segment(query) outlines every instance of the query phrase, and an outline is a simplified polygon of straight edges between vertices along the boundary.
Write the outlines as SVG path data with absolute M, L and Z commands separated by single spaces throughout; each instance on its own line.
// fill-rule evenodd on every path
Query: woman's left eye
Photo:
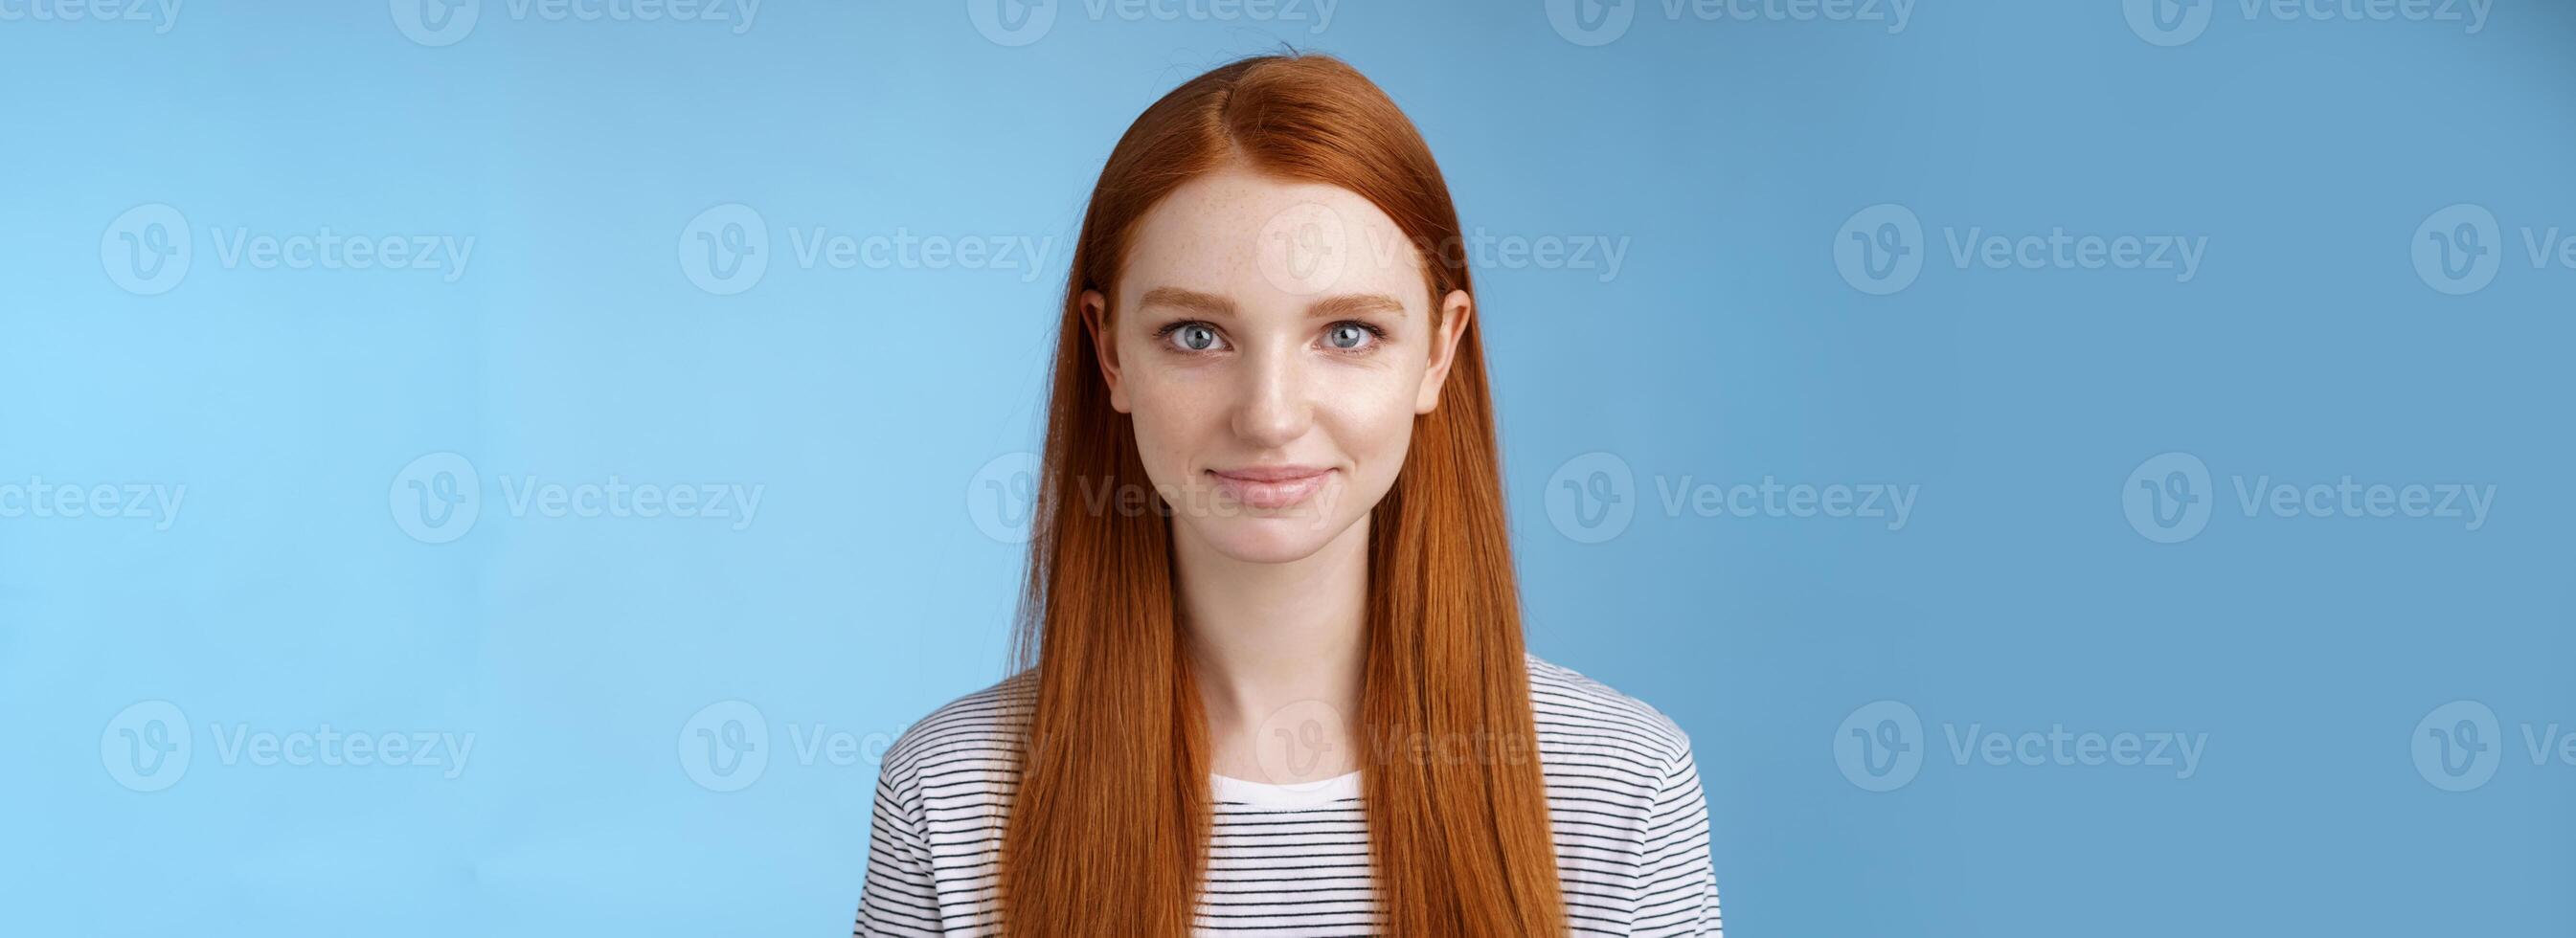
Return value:
M 1353 322 L 1342 322 L 1331 326 L 1325 335 L 1326 343 L 1338 351 L 1355 351 L 1367 348 L 1381 337 L 1381 333 L 1365 324 Z

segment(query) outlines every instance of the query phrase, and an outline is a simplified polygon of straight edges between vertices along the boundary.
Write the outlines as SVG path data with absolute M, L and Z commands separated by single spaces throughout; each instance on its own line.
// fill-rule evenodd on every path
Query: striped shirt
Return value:
M 1686 735 L 1664 714 L 1583 675 L 1529 655 L 1529 680 L 1558 871 L 1574 936 L 1719 936 L 1721 925 L 1704 795 Z M 990 935 L 985 906 L 995 882 L 1005 809 L 1016 782 L 1008 720 L 1026 713 L 1028 683 L 1015 677 L 934 710 L 902 735 L 881 761 L 864 888 L 854 933 L 861 936 Z M 1212 833 L 1206 877 L 1195 912 L 1195 934 L 1293 938 L 1377 935 L 1368 843 L 1357 772 L 1322 782 L 1285 787 L 1211 775 Z

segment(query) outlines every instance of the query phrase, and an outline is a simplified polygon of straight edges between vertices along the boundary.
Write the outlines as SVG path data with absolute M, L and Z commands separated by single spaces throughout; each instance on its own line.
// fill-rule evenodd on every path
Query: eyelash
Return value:
M 1183 355 L 1196 355 L 1213 353 L 1219 349 L 1194 350 L 1174 346 L 1169 339 L 1180 330 L 1194 326 L 1206 328 L 1219 335 L 1219 340 L 1223 341 L 1221 333 L 1211 324 L 1198 320 L 1181 320 L 1162 326 L 1153 333 L 1153 338 L 1167 349 Z M 1371 338 L 1366 345 L 1353 349 L 1327 348 L 1336 354 L 1357 355 L 1373 352 L 1388 336 L 1387 331 L 1373 324 L 1357 320 L 1336 321 L 1326 327 L 1326 333 L 1344 326 L 1355 326 L 1367 332 Z

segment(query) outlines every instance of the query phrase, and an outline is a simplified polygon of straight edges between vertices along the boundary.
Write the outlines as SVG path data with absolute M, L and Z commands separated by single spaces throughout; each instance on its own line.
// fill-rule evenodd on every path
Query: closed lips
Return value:
M 1232 500 L 1253 508 L 1270 509 L 1289 507 L 1311 498 L 1330 476 L 1331 470 L 1308 466 L 1272 466 L 1208 471 L 1219 491 Z

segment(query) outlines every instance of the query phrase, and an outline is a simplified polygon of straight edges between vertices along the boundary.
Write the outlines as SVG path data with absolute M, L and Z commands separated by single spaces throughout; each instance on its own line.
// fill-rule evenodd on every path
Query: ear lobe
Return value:
M 1111 406 L 1119 413 L 1130 413 L 1130 408 L 1123 384 L 1115 337 L 1110 327 L 1114 324 L 1108 315 L 1106 297 L 1098 291 L 1086 289 L 1080 296 L 1082 326 L 1090 340 L 1101 375 L 1109 391 Z
M 1446 379 L 1456 358 L 1457 349 L 1474 313 L 1474 301 L 1464 290 L 1453 290 L 1443 299 L 1439 312 L 1440 322 L 1432 338 L 1431 357 L 1417 394 L 1416 414 L 1427 414 L 1436 409 Z

